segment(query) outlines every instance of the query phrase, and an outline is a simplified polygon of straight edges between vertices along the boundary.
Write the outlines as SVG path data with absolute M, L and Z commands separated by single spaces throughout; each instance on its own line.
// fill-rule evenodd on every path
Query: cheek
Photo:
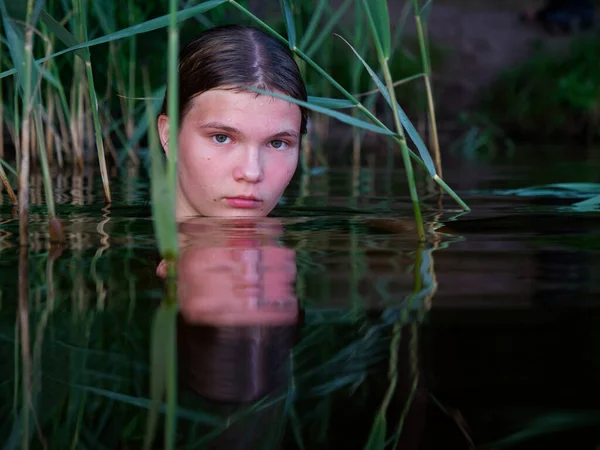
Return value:
M 218 156 L 206 151 L 203 147 L 204 143 L 201 138 L 183 134 L 180 139 L 178 160 L 180 181 L 186 185 L 192 185 L 198 188 L 212 186 L 219 180 L 222 179 L 222 172 L 224 170 L 224 164 L 220 163 Z
M 277 190 L 282 190 L 286 188 L 294 174 L 297 168 L 298 160 L 297 152 L 293 152 L 295 154 L 285 158 L 273 158 L 268 165 L 265 171 L 265 178 L 269 180 L 270 187 Z

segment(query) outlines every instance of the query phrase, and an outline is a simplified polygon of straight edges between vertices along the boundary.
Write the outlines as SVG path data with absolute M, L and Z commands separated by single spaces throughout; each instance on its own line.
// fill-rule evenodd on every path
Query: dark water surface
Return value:
M 495 164 L 463 163 L 447 170 L 446 179 L 474 210 L 464 215 L 447 196 L 440 209 L 435 190 L 421 177 L 429 239 L 418 245 L 402 171 L 363 168 L 359 175 L 344 169 L 295 178 L 278 211 L 270 219 L 257 221 L 196 220 L 181 227 L 176 330 L 168 325 L 171 310 L 160 303 L 165 291 L 147 200 L 148 184 L 142 170 L 125 170 L 113 178 L 114 205 L 104 210 L 98 175 L 55 175 L 57 208 L 68 234 L 67 246 L 50 247 L 46 230 L 41 180 L 32 181 L 31 245 L 28 251 L 18 250 L 18 226 L 5 195 L 0 210 L 0 397 L 0 440 L 4 448 L 142 449 L 153 399 L 152 386 L 177 386 L 177 448 L 264 449 L 421 449 L 532 448 L 597 449 L 600 443 L 600 212 L 576 213 L 568 209 L 578 198 L 500 195 L 507 190 L 555 182 L 600 182 L 600 160 L 567 157 L 552 164 L 538 154 Z M 153 447 L 162 448 L 168 407 L 162 406 Z

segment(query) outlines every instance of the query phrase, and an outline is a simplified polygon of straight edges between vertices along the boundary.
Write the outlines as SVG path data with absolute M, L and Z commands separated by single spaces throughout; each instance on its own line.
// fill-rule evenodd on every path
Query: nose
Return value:
M 259 148 L 253 146 L 243 149 L 240 158 L 239 164 L 235 167 L 233 175 L 236 181 L 245 181 L 251 183 L 261 182 L 264 176 L 262 156 Z

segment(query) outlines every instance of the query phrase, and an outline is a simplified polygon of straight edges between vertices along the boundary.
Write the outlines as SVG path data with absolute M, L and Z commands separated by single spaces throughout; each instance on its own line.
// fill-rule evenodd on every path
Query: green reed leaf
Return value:
M 7 170 L 11 172 L 13 175 L 18 176 L 18 174 L 16 170 L 7 162 L 4 159 L 0 158 L 0 165 L 4 166 Z
M 323 97 L 308 96 L 308 102 L 315 105 L 327 108 L 333 109 L 337 109 L 354 108 L 356 105 L 352 102 L 346 99 L 338 99 Z
M 375 44 L 378 50 L 386 60 L 390 57 L 391 51 L 391 33 L 389 19 L 389 14 L 387 0 L 363 0 L 363 4 L 374 35 Z
M 285 23 L 288 39 L 290 49 L 294 49 L 296 45 L 296 32 L 293 14 L 291 5 L 290 0 L 280 0 L 281 9 L 283 10 L 285 19 Z
M 307 49 L 306 54 L 309 58 L 313 56 L 315 52 L 319 50 L 325 38 L 329 36 L 334 26 L 338 23 L 342 16 L 347 10 L 354 0 L 346 0 L 338 10 L 334 13 L 318 35 L 314 40 L 309 48 Z
M 387 430 L 387 422 L 385 414 L 378 413 L 374 420 L 368 440 L 364 448 L 366 450 L 384 450 L 385 446 L 385 441 Z
M 537 437 L 583 427 L 588 427 L 596 425 L 600 423 L 600 412 L 596 411 L 566 411 L 564 412 L 552 412 L 531 421 L 526 427 L 519 431 L 495 442 L 481 446 L 481 450 L 492 450 L 512 447 Z
M 600 195 L 600 183 L 555 183 L 551 184 L 541 185 L 509 190 L 495 190 L 491 192 L 498 195 L 534 196 L 547 196 L 559 198 L 572 198 L 591 197 L 595 195 Z
M 4 0 L 5 2 L 7 13 L 11 18 L 24 22 L 26 21 L 27 11 L 27 1 L 21 0 Z M 45 0 L 36 0 L 33 10 L 32 19 L 31 23 L 36 24 L 39 14 Z
M 40 14 L 40 20 L 45 24 L 49 31 L 55 34 L 58 39 L 64 44 L 69 47 L 77 46 L 79 43 L 76 38 L 55 19 L 43 9 Z M 80 49 L 75 51 L 76 54 L 85 61 L 89 61 L 89 50 L 84 49 Z
M 158 248 L 162 256 L 169 254 L 176 254 L 177 244 L 177 233 L 175 217 L 175 193 L 169 181 L 164 161 L 164 156 L 161 147 L 156 127 L 149 125 L 148 142 L 150 157 L 151 193 L 151 202 L 154 221 L 154 227 L 157 239 Z M 156 117 L 154 111 L 154 107 L 149 95 L 150 89 L 146 74 L 144 84 L 145 85 L 147 112 L 147 120 L 149 124 L 155 123 Z
M 314 34 L 316 30 L 321 17 L 324 11 L 327 0 L 319 0 L 312 16 L 298 46 L 299 49 L 304 50 L 308 44 L 308 43 L 312 41 Z
M 37 63 L 42 63 L 61 55 L 76 51 L 77 50 L 118 40 L 153 31 L 159 29 L 167 27 L 170 19 L 168 14 L 149 20 L 99 38 L 93 39 L 54 53 L 46 57 L 36 60 Z M 226 2 L 228 0 L 210 0 L 195 6 L 183 9 L 177 12 L 176 19 L 178 23 L 200 14 L 208 11 Z M 12 69 L 1 73 L 0 78 L 15 74 L 17 70 Z
M 25 40 L 24 35 L 14 27 L 7 10 L 6 1 L 4 0 L 0 0 L 0 14 L 2 17 L 2 21 L 8 43 L 9 52 L 15 69 L 13 69 L 17 74 L 17 80 L 20 87 L 24 90 L 25 70 L 25 52 L 24 54 Z M 35 71 L 35 64 L 33 64 L 31 69 Z M 34 75 L 32 78 L 37 79 Z
M 420 156 L 430 176 L 434 177 L 436 174 L 435 166 L 428 149 L 424 143 L 418 132 L 404 111 L 396 101 L 396 106 L 399 114 L 401 123 L 416 146 Z M 389 105 L 392 105 L 389 91 L 385 85 L 375 72 L 348 41 L 342 37 L 338 35 L 350 48 L 356 56 L 362 63 L 375 83 L 377 87 Z
M 600 195 L 595 196 L 589 199 L 579 202 L 572 205 L 572 209 L 573 209 L 579 212 L 583 212 L 600 211 Z
M 114 32 L 116 27 L 115 16 L 115 2 L 111 1 L 95 0 L 92 4 L 93 10 L 100 24 L 100 26 L 104 33 L 107 34 Z
M 141 397 L 136 397 L 101 388 L 73 383 L 69 383 L 70 387 L 83 390 L 112 400 L 131 405 L 141 408 L 150 410 L 151 406 L 151 400 Z M 177 413 L 178 418 L 188 420 L 195 423 L 214 426 L 223 426 L 223 420 L 218 417 L 202 411 L 187 409 L 179 407 Z M 164 413 L 166 409 L 163 404 L 160 408 L 160 412 Z
M 169 327 L 170 313 L 170 309 L 161 304 L 154 317 L 151 330 L 151 359 L 150 382 L 150 397 L 151 401 L 147 424 L 144 448 L 149 449 L 152 445 L 155 436 L 159 413 L 159 409 L 165 395 L 166 385 L 167 353 L 170 349 L 166 348 L 165 341 Z
M 260 94 L 267 95 L 294 103 L 316 112 L 322 113 L 353 126 L 386 135 L 396 135 L 393 131 L 387 129 L 355 118 L 351 116 L 335 111 L 331 109 L 319 106 L 284 95 L 273 92 L 263 90 L 250 86 L 244 87 L 249 90 L 254 91 Z
M 146 114 L 146 117 L 139 120 L 130 139 L 128 141 L 126 146 L 131 147 L 139 143 L 140 139 L 144 137 L 148 131 L 149 127 L 155 127 L 155 124 L 148 121 L 148 117 Z M 164 97 L 164 87 L 156 91 L 155 90 L 156 95 L 153 94 L 153 99 L 149 100 L 153 102 L 153 110 L 155 111 L 159 109 L 162 102 L 162 98 L 154 98 L 157 96 Z

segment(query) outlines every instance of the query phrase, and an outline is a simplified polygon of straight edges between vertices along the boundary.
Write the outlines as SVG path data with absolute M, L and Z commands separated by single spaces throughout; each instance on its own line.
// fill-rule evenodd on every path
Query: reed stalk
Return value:
M 127 108 L 126 133 L 128 141 L 131 142 L 135 129 L 135 120 L 134 113 L 135 109 L 134 104 L 135 93 L 136 56 L 137 58 L 136 46 L 137 42 L 135 34 L 129 41 L 129 58 L 128 85 Z M 129 0 L 128 5 L 129 20 L 130 25 L 134 25 L 136 20 L 134 12 L 134 5 L 133 0 Z M 139 159 L 136 154 L 137 143 L 133 143 L 128 151 L 130 157 L 135 165 L 139 164 Z
M 9 182 L 4 169 L 4 167 L 0 162 L 0 178 L 4 187 L 5 188 L 13 206 L 16 206 L 18 203 L 16 196 Z
M 61 223 L 56 216 L 51 178 L 44 139 L 41 112 L 38 110 L 33 113 L 41 167 L 43 177 L 44 195 L 48 212 L 48 219 L 50 242 L 55 243 L 60 243 L 64 242 L 64 234 Z
M 92 114 L 97 153 L 101 176 L 103 185 L 106 205 L 112 203 L 109 180 L 106 163 L 103 140 L 103 136 L 100 124 L 98 102 L 94 82 L 93 73 L 89 48 L 86 48 L 85 55 L 85 66 L 90 106 Z M 84 6 L 80 0 L 74 0 L 75 8 L 79 16 L 78 20 L 82 36 L 83 42 L 87 42 L 88 38 L 87 31 L 87 15 Z
M 422 68 L 424 75 L 424 80 L 427 96 L 430 131 L 430 145 L 433 151 L 436 170 L 439 177 L 442 177 L 442 165 L 437 126 L 434 102 L 431 81 L 431 68 L 429 51 L 427 43 L 421 14 L 421 10 L 419 6 L 419 0 L 413 0 L 413 5 L 417 32 L 422 64 Z
M 48 125 L 45 130 L 45 145 L 47 153 L 47 157 L 49 164 L 52 164 L 54 157 L 55 145 L 55 140 L 53 134 L 52 124 L 54 123 L 55 107 L 53 91 L 51 82 L 46 82 L 46 98 L 45 107 Z M 42 22 L 41 26 L 41 30 L 47 44 L 47 49 L 46 51 L 47 55 L 51 54 L 54 46 L 55 36 L 50 34 L 46 26 Z M 53 63 L 51 60 L 47 66 L 51 66 Z
M 90 149 L 94 147 L 95 136 L 95 132 L 93 122 L 93 116 L 91 113 L 92 108 L 91 107 L 89 96 L 83 96 L 84 106 L 83 110 L 85 111 L 84 118 L 84 131 L 83 135 L 85 139 L 85 148 Z
M 73 69 L 73 83 L 71 87 L 70 98 L 70 105 L 68 109 L 70 113 L 70 119 L 68 122 L 70 130 L 71 150 L 71 156 L 73 164 L 81 170 L 83 169 L 83 158 L 81 154 L 81 146 L 79 136 L 78 127 L 79 119 L 78 121 L 80 107 L 79 106 L 78 95 L 80 98 L 81 86 L 81 71 L 80 67 L 81 61 L 77 58 L 75 58 Z
M 151 190 L 154 226 L 160 252 L 167 265 L 167 290 L 164 300 L 154 316 L 151 344 L 151 398 L 152 402 L 148 418 L 144 448 L 151 448 L 158 416 L 158 408 L 164 394 L 166 398 L 164 449 L 175 449 L 177 414 L 177 371 L 175 329 L 175 323 L 177 307 L 176 276 L 176 262 L 178 254 L 175 202 L 175 192 L 176 188 L 179 115 L 178 106 L 178 71 L 179 33 L 177 25 L 177 0 L 169 0 L 168 48 L 167 113 L 169 120 L 169 131 L 166 168 L 163 159 L 157 131 L 153 125 L 155 118 L 150 92 L 147 69 L 143 71 L 149 129 L 148 133 L 150 156 Z
M 419 239 L 424 241 L 425 237 L 425 232 L 420 207 L 418 194 L 412 165 L 402 125 L 400 121 L 395 92 L 392 79 L 387 60 L 378 48 L 378 55 L 380 59 L 380 63 L 383 69 L 385 81 L 390 95 L 394 120 L 397 132 L 400 137 L 400 146 L 408 183 L 410 195 L 413 205 L 413 210 L 415 217 Z M 373 20 L 370 16 L 368 20 Z
M 169 0 L 170 10 L 170 21 L 168 35 L 168 88 L 169 92 L 168 97 L 169 135 L 168 150 L 169 150 L 167 167 L 168 167 L 168 181 L 170 186 L 174 188 L 176 184 L 178 141 L 179 117 L 178 93 L 179 91 L 178 68 L 179 36 L 176 17 L 177 7 L 177 0 Z
M 174 198 L 177 179 L 177 160 L 178 146 L 179 112 L 178 97 L 179 89 L 178 65 L 179 45 L 179 31 L 177 23 L 177 0 L 169 0 L 169 10 L 170 18 L 168 30 L 168 103 L 169 133 L 167 171 L 167 183 Z M 177 382 L 176 369 L 176 346 L 174 334 L 174 328 L 171 332 L 167 333 L 168 338 L 165 343 L 167 347 L 166 382 L 166 395 L 167 413 L 165 419 L 165 448 L 174 450 L 176 437 Z M 168 263 L 168 288 L 166 300 L 166 305 L 172 310 L 176 309 L 177 301 L 177 296 L 175 287 L 177 247 L 177 234 L 171 237 L 175 240 L 173 245 L 166 257 L 171 259 Z M 169 322 L 174 324 L 176 315 L 172 315 Z M 173 215 L 173 223 L 176 217 Z
M 32 111 L 32 92 L 33 48 L 33 29 L 32 25 L 33 13 L 33 0 L 28 0 L 27 5 L 24 50 L 25 63 L 23 87 L 23 110 L 21 152 L 21 158 L 19 170 L 19 197 L 18 201 L 19 209 L 19 238 L 21 247 L 26 247 L 28 243 L 29 190 L 30 160 L 30 119 Z
M 15 86 L 13 90 L 13 131 L 14 129 L 13 138 L 13 142 L 15 146 L 16 152 L 16 168 L 19 175 L 21 171 L 21 138 L 22 134 L 19 127 L 20 121 L 21 120 L 19 106 L 19 91 L 17 87 L 17 83 L 15 81 Z
M 48 154 L 48 160 L 51 165 L 54 160 L 54 153 L 59 150 L 55 147 L 55 141 L 51 125 L 46 127 L 45 143 Z M 55 98 L 52 91 L 50 87 L 48 86 L 46 94 L 46 106 L 48 121 L 49 125 L 54 123 L 55 113 L 55 108 L 56 106 L 54 102 Z
M 4 103 L 3 82 L 1 78 L 0 79 L 0 128 L 0 144 L 0 158 L 4 158 Z M 0 42 L 0 72 L 3 65 L 3 46 Z
M 57 114 L 58 120 L 61 139 L 63 144 L 62 147 L 66 156 L 67 152 L 66 150 L 70 148 L 72 144 L 71 145 L 70 139 L 69 130 L 67 126 L 67 119 L 65 119 L 65 115 L 66 115 L 64 106 L 59 102 L 57 103 L 61 106 L 57 110 Z M 59 167 L 63 167 L 64 154 L 61 151 L 61 146 L 57 150 L 57 158 Z M 54 94 L 55 99 L 58 94 Z
M 0 79 L 0 123 L 2 128 L 0 130 L 0 159 L 4 159 L 4 111 L 3 92 L 2 79 Z M 0 163 L 0 181 L 2 182 L 2 186 L 6 189 L 8 195 L 13 206 L 16 206 L 18 202 L 15 194 L 10 184 L 5 172 L 4 167 L 2 163 Z M 3 60 L 2 46 L 0 43 L 0 67 Z M 0 197 L 1 195 L 1 186 L 0 188 Z
M 26 245 L 22 245 L 20 249 L 18 270 L 19 274 L 18 279 L 18 286 L 19 290 L 18 297 L 18 328 L 20 332 L 21 356 L 21 362 L 22 372 L 21 376 L 22 404 L 21 408 L 22 416 L 21 448 L 25 450 L 29 448 L 29 433 L 31 417 L 32 397 L 32 383 L 29 322 L 30 318 L 29 313 L 29 249 Z

